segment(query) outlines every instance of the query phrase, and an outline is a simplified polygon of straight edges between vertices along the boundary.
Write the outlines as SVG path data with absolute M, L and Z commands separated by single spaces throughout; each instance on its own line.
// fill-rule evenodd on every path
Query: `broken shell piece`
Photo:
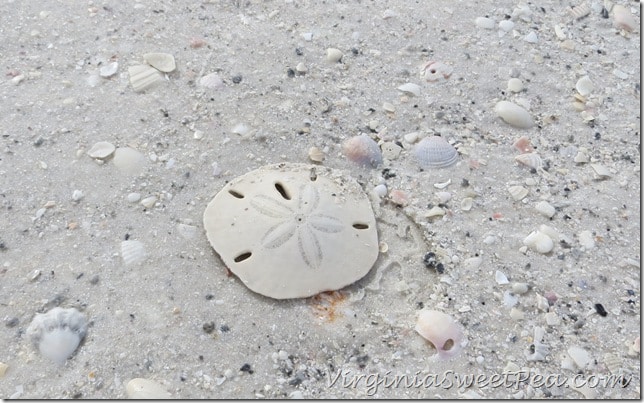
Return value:
M 113 164 L 123 173 L 133 175 L 139 174 L 143 169 L 146 163 L 146 159 L 144 155 L 135 149 L 128 147 L 121 147 L 116 149 L 114 153 Z
M 541 214 L 549 218 L 553 217 L 556 211 L 555 207 L 546 201 L 539 201 L 535 206 L 536 210 Z
M 571 346 L 567 351 L 568 354 L 574 362 L 577 367 L 582 370 L 586 369 L 587 366 L 591 363 L 592 359 L 590 355 L 587 351 L 582 348 L 578 346 Z
M 504 121 L 512 126 L 519 128 L 529 128 L 533 126 L 533 120 L 529 113 L 522 107 L 514 103 L 507 101 L 501 101 L 496 104 L 494 110 Z
M 215 89 L 220 89 L 224 87 L 224 82 L 217 73 L 211 73 L 201 77 L 199 81 L 199 85 L 206 88 Z
M 632 32 L 638 25 L 636 21 L 631 13 L 629 9 L 621 5 L 615 5 L 612 10 L 613 14 L 613 23 L 616 28 L 629 32 Z
M 160 71 L 168 73 L 174 71 L 176 68 L 175 59 L 171 54 L 163 53 L 147 53 L 143 55 L 143 57 L 146 63 Z
M 593 238 L 592 232 L 588 230 L 585 230 L 580 232 L 578 236 L 580 245 L 587 251 L 593 249 L 595 246 L 595 242 Z
M 554 243 L 552 239 L 546 234 L 541 231 L 533 231 L 523 240 L 523 244 L 529 248 L 539 253 L 546 254 L 552 251 L 554 247 Z
M 108 142 L 102 141 L 94 144 L 90 150 L 88 151 L 88 155 L 93 158 L 98 159 L 105 159 L 112 155 L 116 148 L 113 144 Z
M 377 143 L 367 135 L 360 135 L 349 138 L 342 145 L 342 152 L 349 160 L 364 167 L 370 167 L 374 168 L 382 164 L 383 160 L 381 151 Z
M 445 80 L 451 76 L 453 69 L 452 67 L 448 65 L 441 62 L 430 61 L 422 67 L 420 72 L 420 76 L 426 80 L 432 82 L 432 81 Z
M 127 240 L 121 242 L 121 256 L 126 266 L 130 266 L 141 262 L 145 260 L 146 255 L 144 246 L 142 242 L 135 240 Z
M 523 83 L 520 79 L 516 78 L 510 78 L 507 84 L 507 89 L 512 92 L 517 93 L 521 92 L 524 88 Z
M 420 93 L 420 88 L 421 87 L 416 84 L 411 83 L 407 83 L 398 87 L 397 89 L 402 92 L 408 95 L 419 96 L 420 96 L 421 92 Z
M 441 217 L 445 215 L 446 211 L 442 208 L 438 206 L 434 206 L 424 214 L 424 218 L 432 219 L 437 217 Z
M 230 181 L 209 203 L 204 213 L 203 220 L 208 240 L 227 266 L 249 289 L 266 296 L 279 299 L 310 297 L 323 291 L 337 290 L 358 280 L 368 273 L 376 260 L 379 251 L 376 223 L 370 201 L 356 181 L 332 169 L 317 165 L 283 163 L 260 168 Z M 345 265 L 349 259 L 353 264 Z
M 103 66 L 99 69 L 99 75 L 102 77 L 107 78 L 117 73 L 118 67 L 118 62 L 113 62 Z
M 473 205 L 473 200 L 471 197 L 467 197 L 463 199 L 462 198 L 461 204 L 460 206 L 462 211 L 469 211 L 472 209 Z
M 338 62 L 342 59 L 343 55 L 342 51 L 338 49 L 334 48 L 328 48 L 326 51 L 326 60 L 332 63 L 334 63 Z
M 324 161 L 325 156 L 324 152 L 317 147 L 314 146 L 308 149 L 308 156 L 310 160 L 314 162 L 319 162 L 317 163 Z
M 57 307 L 43 314 L 37 314 L 32 321 L 27 330 L 27 334 L 35 345 L 37 345 L 41 354 L 59 364 L 61 364 L 74 353 L 81 341 L 85 336 L 87 329 L 87 323 L 84 315 L 74 308 L 65 309 Z
M 596 164 L 594 163 L 595 164 L 590 164 L 595 174 L 595 179 L 600 180 L 608 178 L 612 176 L 610 170 L 606 167 L 600 164 Z
M 533 153 L 529 153 L 521 154 L 515 157 L 515 161 L 516 161 L 530 168 L 537 169 L 537 170 L 543 167 L 543 163 L 541 158 L 538 153 L 531 152 Z
M 456 356 L 467 344 L 467 340 L 464 335 L 460 325 L 450 316 L 444 313 L 438 311 L 425 309 L 419 312 L 415 329 L 421 336 L 430 342 L 437 349 L 439 358 L 446 359 Z
M 163 81 L 163 77 L 157 69 L 146 65 L 136 65 L 128 68 L 130 82 L 135 92 L 141 92 L 151 88 Z
M 521 153 L 529 153 L 534 151 L 534 150 L 530 142 L 529 138 L 525 136 L 521 136 L 520 138 L 516 140 L 513 144 L 513 147 L 516 149 Z
M 126 386 L 126 394 L 129 399 L 172 399 L 171 395 L 162 385 L 155 381 L 142 378 L 136 378 L 129 381 Z
M 529 191 L 528 189 L 522 186 L 512 186 L 508 188 L 508 192 L 509 192 L 511 196 L 515 201 L 519 201 L 523 199 L 528 195 Z

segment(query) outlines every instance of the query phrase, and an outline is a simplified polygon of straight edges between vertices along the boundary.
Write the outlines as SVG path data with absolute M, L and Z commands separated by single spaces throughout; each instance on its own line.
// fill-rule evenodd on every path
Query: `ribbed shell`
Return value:
M 458 151 L 443 138 L 439 136 L 432 136 L 422 140 L 413 148 L 413 153 L 417 161 L 422 167 L 427 169 L 434 168 L 445 168 L 451 166 L 458 160 Z

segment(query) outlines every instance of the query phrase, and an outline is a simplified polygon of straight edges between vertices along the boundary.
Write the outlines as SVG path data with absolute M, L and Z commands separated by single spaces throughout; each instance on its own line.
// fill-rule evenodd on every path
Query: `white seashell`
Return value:
M 157 201 L 157 197 L 155 196 L 148 196 L 140 201 L 140 204 L 149 209 L 153 207 L 156 203 Z
M 171 399 L 172 396 L 162 385 L 155 381 L 142 378 L 136 378 L 129 381 L 126 386 L 126 394 L 129 399 Z
M 539 253 L 546 254 L 552 251 L 554 247 L 554 243 L 552 239 L 546 234 L 540 231 L 533 231 L 523 240 L 523 244 L 529 248 Z
M 598 179 L 599 180 L 608 178 L 612 176 L 610 170 L 606 167 L 600 164 L 592 163 L 594 164 L 590 164 L 595 174 L 597 180 Z
M 524 41 L 528 42 L 529 43 L 537 43 L 538 41 L 538 37 L 535 31 L 531 31 L 524 37 Z
M 521 309 L 514 307 L 510 309 L 510 313 L 509 314 L 510 318 L 516 321 L 525 319 L 525 314 Z
M 2 379 L 5 375 L 9 367 L 9 365 L 5 363 L 1 362 L 0 363 L 0 379 Z
M 472 209 L 473 205 L 473 200 L 471 197 L 467 197 L 463 199 L 462 198 L 461 204 L 460 206 L 462 211 L 469 211 Z
M 308 156 L 311 161 L 316 162 L 320 162 L 324 161 L 325 155 L 325 153 L 317 147 L 314 146 L 308 149 Z
M 497 284 L 502 285 L 509 284 L 509 281 L 506 275 L 502 272 L 498 270 L 495 273 L 495 282 L 496 280 Z
M 450 77 L 453 71 L 453 68 L 445 63 L 439 62 L 430 61 L 422 67 L 420 72 L 420 76 L 427 81 L 435 81 L 447 79 Z
M 508 192 L 509 192 L 511 196 L 515 201 L 519 201 L 523 199 L 528 195 L 529 191 L 528 189 L 522 186 L 512 186 L 508 188 Z
M 547 312 L 544 316 L 545 323 L 549 326 L 556 326 L 560 325 L 561 321 L 556 312 Z
M 87 323 L 84 315 L 74 308 L 65 309 L 57 307 L 43 314 L 37 314 L 32 321 L 27 330 L 27 334 L 35 345 L 37 345 L 41 354 L 59 364 L 61 364 L 72 355 L 85 335 L 87 330 Z
M 578 164 L 588 163 L 590 160 L 588 153 L 588 150 L 584 148 L 580 148 L 574 158 L 573 161 Z
M 132 175 L 138 174 L 142 172 L 147 160 L 143 154 L 136 150 L 129 147 L 120 147 L 115 150 L 114 154 L 113 163 L 121 172 Z
M 514 103 L 507 101 L 499 101 L 494 108 L 496 113 L 507 123 L 518 128 L 529 128 L 533 126 L 533 120 L 529 113 L 522 107 Z
M 420 96 L 421 92 L 421 87 L 416 84 L 411 83 L 407 83 L 398 87 L 397 89 L 402 92 L 408 95 L 419 96 Z
M 115 74 L 118 70 L 118 62 L 113 62 L 103 66 L 99 69 L 99 72 L 100 76 L 106 78 L 111 76 Z
M 520 79 L 516 78 L 510 78 L 508 82 L 507 87 L 509 91 L 516 93 L 521 92 L 524 88 L 523 83 Z
M 93 158 L 98 159 L 106 159 L 113 154 L 116 148 L 113 144 L 108 142 L 102 141 L 94 144 L 92 148 L 88 151 L 88 155 Z
M 166 72 L 166 73 L 174 71 L 176 68 L 175 59 L 171 54 L 163 53 L 147 53 L 143 55 L 143 58 L 147 64 L 162 72 Z
M 578 368 L 584 370 L 592 362 L 592 358 L 588 352 L 582 348 L 578 346 L 572 346 L 568 348 L 567 352 L 575 364 Z
M 126 266 L 129 266 L 137 264 L 145 260 L 146 255 L 145 248 L 142 242 L 135 240 L 127 240 L 121 242 L 121 256 Z
M 444 189 L 451 184 L 451 178 L 447 180 L 448 181 L 438 183 L 434 183 L 433 186 L 438 189 Z
M 498 23 L 500 30 L 504 32 L 508 32 L 512 30 L 513 29 L 515 24 L 510 20 L 503 20 Z
M 535 206 L 536 210 L 541 214 L 549 218 L 553 217 L 556 211 L 555 207 L 546 201 L 539 201 Z
M 543 233 L 549 237 L 554 241 L 552 242 L 559 242 L 560 238 L 560 234 L 553 228 L 547 225 L 543 224 L 539 226 L 539 231 Z
M 309 297 L 323 291 L 337 290 L 358 280 L 367 274 L 378 257 L 379 247 L 375 217 L 369 200 L 358 183 L 335 170 L 317 165 L 283 163 L 260 168 L 230 181 L 211 201 L 204 212 L 203 221 L 208 240 L 230 270 L 241 279 L 244 284 L 253 291 L 272 298 L 280 299 Z
M 393 142 L 386 142 L 382 143 L 380 147 L 381 147 L 383 157 L 389 160 L 395 160 L 400 154 L 402 150 L 402 148 L 395 143 Z
M 386 196 L 387 194 L 387 189 L 386 185 L 382 184 L 380 184 L 376 186 L 375 185 L 374 190 L 375 194 L 380 198 L 382 198 Z
M 445 204 L 446 203 L 451 199 L 452 195 L 450 192 L 444 191 L 439 191 L 441 192 L 436 192 L 436 196 L 439 203 Z
M 467 340 L 460 325 L 450 316 L 444 313 L 433 310 L 425 309 L 419 312 L 415 329 L 421 336 L 430 342 L 437 350 L 439 359 L 447 359 L 456 356 L 467 344 Z
M 512 292 L 515 294 L 521 295 L 526 293 L 528 292 L 530 287 L 527 283 L 514 283 L 512 286 Z
M 128 68 L 130 82 L 135 92 L 141 92 L 151 88 L 163 81 L 163 77 L 157 69 L 146 65 L 136 65 Z
M 638 24 L 628 8 L 621 5 L 615 5 L 612 10 L 613 16 L 613 23 L 616 28 L 629 32 L 631 32 L 637 28 Z
M 618 356 L 607 352 L 604 356 L 603 361 L 607 369 L 609 370 L 611 374 L 616 375 L 624 374 L 624 370 L 622 366 L 622 362 Z
M 595 246 L 595 242 L 591 231 L 587 230 L 585 230 L 580 232 L 578 236 L 579 238 L 580 245 L 587 251 L 593 249 Z
M 220 89 L 224 87 L 224 82 L 217 73 L 211 73 L 201 77 L 199 81 L 199 85 L 206 88 L 213 89 Z
M 349 138 L 342 145 L 342 150 L 344 155 L 351 161 L 359 165 L 366 167 L 372 167 L 374 168 L 382 164 L 383 160 L 381 151 L 377 143 L 367 135 L 360 135 Z
M 539 170 L 543 167 L 543 163 L 541 158 L 538 154 L 533 152 L 534 153 L 529 153 L 521 154 L 515 157 L 515 161 L 519 162 L 521 164 L 531 168 Z
M 328 48 L 326 51 L 326 60 L 333 63 L 339 62 L 342 59 L 343 55 L 342 51 L 338 49 L 334 48 Z
M 475 20 L 475 25 L 480 28 L 487 29 L 492 29 L 495 27 L 495 23 L 493 19 L 485 17 L 477 17 Z
M 133 203 L 139 202 L 141 198 L 141 194 L 137 192 L 132 192 L 127 195 L 126 198 L 128 202 Z
M 424 214 L 424 217 L 430 219 L 436 217 L 441 217 L 445 215 L 446 211 L 442 208 L 438 206 L 434 206 Z
M 431 136 L 424 139 L 414 146 L 413 153 L 418 163 L 425 169 L 438 168 L 445 168 L 451 166 L 458 160 L 458 151 L 443 138 L 439 136 Z
M 582 4 L 578 6 L 570 8 L 570 13 L 574 20 L 577 20 L 585 17 L 589 15 L 591 11 L 591 10 L 590 6 L 589 7 L 587 3 Z
M 582 76 L 577 82 L 575 86 L 576 89 L 581 96 L 585 97 L 589 95 L 592 91 L 594 87 L 593 83 L 589 77 L 587 76 Z

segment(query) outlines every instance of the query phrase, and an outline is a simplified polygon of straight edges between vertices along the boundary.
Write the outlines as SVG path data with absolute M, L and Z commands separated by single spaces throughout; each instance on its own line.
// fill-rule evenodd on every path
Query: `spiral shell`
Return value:
M 413 153 L 417 161 L 422 167 L 427 169 L 432 168 L 445 168 L 451 166 L 458 160 L 458 151 L 443 138 L 439 136 L 432 136 L 422 140 L 413 148 Z

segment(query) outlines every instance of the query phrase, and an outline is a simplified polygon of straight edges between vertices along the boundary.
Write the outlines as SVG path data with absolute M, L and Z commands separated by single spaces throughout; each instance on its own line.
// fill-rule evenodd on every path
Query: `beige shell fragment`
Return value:
M 116 148 L 113 144 L 105 141 L 101 141 L 94 144 L 91 149 L 87 153 L 91 158 L 100 159 L 105 159 L 112 155 L 115 152 Z
M 172 399 L 171 395 L 162 385 L 155 381 L 143 378 L 136 378 L 129 381 L 126 386 L 126 394 L 129 399 Z
M 128 68 L 129 78 L 130 76 L 130 82 L 135 92 L 141 92 L 153 87 L 163 80 L 163 77 L 157 69 L 146 65 L 136 65 Z
M 204 213 L 204 225 L 209 241 L 226 265 L 250 289 L 263 295 L 278 299 L 309 297 L 323 291 L 337 290 L 358 280 L 368 273 L 378 256 L 379 246 L 375 220 L 370 202 L 357 182 L 335 170 L 317 165 L 283 163 L 263 167 L 232 180 L 211 200 Z
M 504 121 L 510 125 L 519 128 L 531 128 L 534 124 L 532 117 L 524 108 L 512 102 L 506 101 L 501 101 L 496 104 L 494 109 L 497 114 Z
M 143 57 L 146 63 L 153 67 L 162 72 L 171 72 L 176 69 L 176 65 L 174 57 L 170 54 L 164 53 L 147 53 L 143 55 Z
M 523 199 L 528 195 L 529 191 L 528 189 L 522 186 L 509 186 L 508 191 L 513 199 L 513 200 L 518 201 L 522 200 Z

